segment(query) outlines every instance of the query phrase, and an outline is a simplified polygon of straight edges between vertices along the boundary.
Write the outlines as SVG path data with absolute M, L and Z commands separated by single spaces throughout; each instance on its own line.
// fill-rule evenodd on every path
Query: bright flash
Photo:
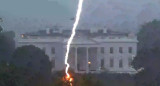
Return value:
M 69 78 L 70 80 L 70 75 L 68 76 L 66 76 L 67 81 Z
M 88 62 L 88 64 L 91 64 L 91 62 Z
M 66 80 L 70 82 L 74 81 L 73 80 L 73 78 L 72 78 L 69 76 L 70 77 L 66 76 Z
M 69 78 L 71 79 L 68 81 L 72 82 L 73 80 L 73 78 Z
M 65 70 L 67 77 L 71 77 L 70 76 L 68 72 L 68 70 L 70 66 L 68 62 L 68 57 L 70 49 L 70 46 L 73 39 L 75 35 L 77 26 L 78 26 L 79 21 L 82 9 L 83 1 L 84 0 L 79 0 L 78 9 L 77 10 L 76 19 L 72 29 L 72 33 L 67 43 L 67 49 L 65 57 L 66 70 Z

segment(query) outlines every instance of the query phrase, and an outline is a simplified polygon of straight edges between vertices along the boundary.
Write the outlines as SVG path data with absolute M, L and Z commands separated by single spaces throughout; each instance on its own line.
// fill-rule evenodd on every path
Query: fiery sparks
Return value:
M 65 75 L 67 76 L 63 77 L 63 81 L 65 82 L 65 86 L 73 86 L 73 78 L 70 78 L 72 77 Z

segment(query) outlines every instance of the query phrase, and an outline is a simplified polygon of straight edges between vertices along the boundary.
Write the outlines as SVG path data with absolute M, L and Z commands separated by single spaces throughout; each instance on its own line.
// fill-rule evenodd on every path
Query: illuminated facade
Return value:
M 115 73 L 135 73 L 136 71 L 132 68 L 131 63 L 137 53 L 137 42 L 138 44 L 137 38 L 134 34 L 124 33 L 117 32 L 105 29 L 100 29 L 102 30 L 77 30 L 77 33 L 71 45 L 71 49 L 69 54 L 69 58 L 68 62 L 70 63 L 71 69 L 75 71 L 77 73 L 99 73 L 105 71 Z M 66 50 L 66 44 L 71 32 L 70 30 L 49 29 L 45 30 L 47 31 L 41 31 L 34 33 L 28 33 L 21 35 L 21 39 L 18 40 L 17 47 L 23 46 L 26 45 L 33 45 L 40 48 L 41 49 L 49 56 L 52 63 L 53 68 L 51 69 L 54 71 L 59 71 L 65 69 L 64 58 Z

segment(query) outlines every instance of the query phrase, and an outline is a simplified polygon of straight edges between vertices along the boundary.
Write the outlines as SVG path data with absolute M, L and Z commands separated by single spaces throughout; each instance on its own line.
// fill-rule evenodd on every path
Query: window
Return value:
M 128 61 L 128 66 L 131 67 L 132 65 L 132 58 L 129 58 Z
M 104 54 L 104 47 L 101 47 L 101 53 Z
M 123 66 L 123 60 L 121 60 L 123 59 L 119 60 L 119 68 L 122 68 Z
M 113 47 L 110 47 L 110 52 L 112 55 L 113 51 Z
M 119 47 L 119 53 L 123 53 L 123 48 L 121 47 Z
M 114 59 L 112 57 L 110 60 L 110 67 L 113 67 L 114 65 Z
M 101 59 L 101 68 L 104 68 L 104 59 Z
M 129 47 L 128 50 L 129 53 L 132 53 L 133 52 L 132 47 Z
M 51 49 L 51 53 L 54 54 L 55 54 L 55 48 L 53 46 Z

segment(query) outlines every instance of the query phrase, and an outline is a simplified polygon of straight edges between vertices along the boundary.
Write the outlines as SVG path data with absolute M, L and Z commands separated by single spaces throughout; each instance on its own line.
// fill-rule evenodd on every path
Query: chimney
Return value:
M 107 33 L 107 30 L 105 26 L 103 29 L 103 33 Z
M 46 34 L 50 34 L 50 28 L 47 28 L 46 30 Z

